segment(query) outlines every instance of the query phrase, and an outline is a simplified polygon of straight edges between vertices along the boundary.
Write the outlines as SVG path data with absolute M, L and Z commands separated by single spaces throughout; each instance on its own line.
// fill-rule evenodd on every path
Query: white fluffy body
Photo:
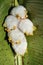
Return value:
M 19 29 L 24 33 L 28 32 L 26 33 L 31 34 L 32 34 L 33 30 L 33 23 L 28 19 L 23 19 L 25 20 L 21 20 L 21 22 L 19 24 Z
M 17 27 L 19 22 L 19 20 L 15 17 L 11 15 L 7 16 L 7 18 L 5 20 L 6 27 L 9 29 L 13 29 L 14 25 L 15 26 Z
M 26 53 L 27 46 L 27 42 L 25 36 L 22 32 L 17 29 L 13 30 L 8 33 L 8 35 L 11 39 L 13 41 L 14 45 L 12 46 L 16 53 L 22 55 L 24 55 L 25 51 Z M 16 40 L 17 42 L 18 40 L 22 41 L 18 44 L 16 44 Z
M 26 8 L 22 6 L 17 6 L 19 7 L 15 7 L 12 9 L 10 14 L 14 15 L 14 16 L 18 15 L 22 18 L 24 18 L 27 13 L 26 10 Z

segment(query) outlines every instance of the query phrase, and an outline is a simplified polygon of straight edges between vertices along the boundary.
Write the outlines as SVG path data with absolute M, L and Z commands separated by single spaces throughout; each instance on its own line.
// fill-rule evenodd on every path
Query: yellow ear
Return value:
M 34 25 L 33 27 L 33 31 L 35 31 L 37 29 Z
M 7 26 L 5 22 L 3 25 L 3 27 L 6 27 Z
M 10 29 L 5 28 L 5 31 L 10 32 Z
M 24 10 L 27 15 L 28 11 L 26 10 Z

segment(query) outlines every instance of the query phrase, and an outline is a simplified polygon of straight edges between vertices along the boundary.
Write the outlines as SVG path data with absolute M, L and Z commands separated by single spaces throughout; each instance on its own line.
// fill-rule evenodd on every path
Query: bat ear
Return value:
M 28 11 L 26 10 L 24 10 L 27 15 Z
M 3 25 L 3 27 L 6 27 L 7 26 L 5 22 Z
M 35 31 L 37 29 L 34 25 L 33 27 L 33 31 Z
M 10 29 L 5 28 L 5 31 L 10 32 Z

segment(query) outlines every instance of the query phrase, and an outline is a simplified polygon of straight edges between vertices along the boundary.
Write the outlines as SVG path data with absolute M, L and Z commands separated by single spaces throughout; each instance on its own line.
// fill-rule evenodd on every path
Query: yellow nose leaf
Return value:
M 16 16 L 19 21 L 20 17 L 18 13 Z
M 20 44 L 21 42 L 22 41 L 18 40 L 17 39 L 16 44 Z
M 13 27 L 14 31 L 17 27 L 15 26 Z

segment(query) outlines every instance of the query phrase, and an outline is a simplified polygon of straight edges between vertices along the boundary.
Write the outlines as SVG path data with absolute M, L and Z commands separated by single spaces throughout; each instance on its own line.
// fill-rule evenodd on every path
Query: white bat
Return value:
M 36 28 L 33 24 L 29 19 L 24 19 L 22 20 L 21 20 L 19 24 L 19 28 L 21 31 L 27 35 L 33 35 L 33 32 Z
M 10 14 L 14 15 L 15 16 L 19 19 L 21 18 L 22 19 L 27 18 L 25 17 L 29 17 L 27 15 L 27 11 L 25 7 L 21 6 L 16 6 L 18 7 L 15 7 L 12 9 Z
M 8 33 L 9 41 L 13 41 L 11 42 L 12 44 L 12 46 L 16 53 L 22 55 L 24 55 L 25 51 L 26 53 L 27 46 L 27 42 L 25 36 L 22 32 L 17 29 L 16 29 L 14 30 L 13 30 L 9 32 Z
M 12 29 L 16 29 L 18 26 L 19 20 L 15 17 L 11 15 L 7 16 L 7 18 L 5 20 L 4 27 L 7 27 L 8 30 Z

